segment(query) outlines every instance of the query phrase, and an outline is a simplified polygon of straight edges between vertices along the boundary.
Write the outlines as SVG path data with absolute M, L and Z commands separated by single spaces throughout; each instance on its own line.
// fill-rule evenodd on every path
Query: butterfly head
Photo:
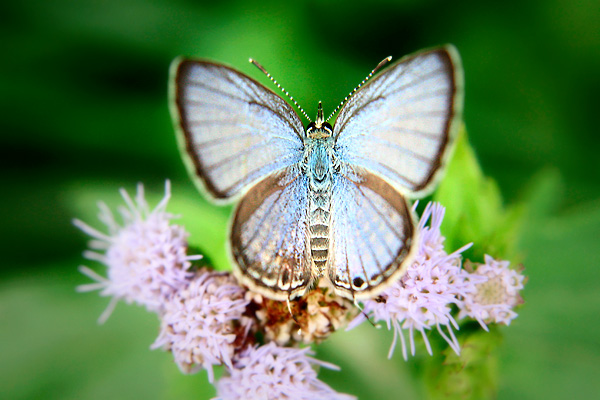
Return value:
M 333 129 L 331 125 L 327 122 L 325 120 L 323 116 L 323 111 L 322 104 L 323 103 L 319 102 L 316 120 L 308 125 L 306 133 L 309 138 L 314 139 L 321 139 L 330 137 L 333 133 Z

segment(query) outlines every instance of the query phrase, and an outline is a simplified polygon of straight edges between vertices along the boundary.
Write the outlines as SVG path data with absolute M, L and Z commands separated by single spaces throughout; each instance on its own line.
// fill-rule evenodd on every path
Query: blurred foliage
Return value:
M 449 251 L 453 251 L 468 243 L 475 242 L 473 246 L 462 254 L 466 257 L 477 262 L 483 262 L 483 254 L 489 254 L 495 257 L 515 261 L 517 256 L 515 249 L 521 228 L 525 207 L 522 203 L 512 203 L 508 209 L 504 205 L 500 191 L 495 181 L 484 175 L 472 149 L 468 141 L 466 131 L 462 129 L 457 140 L 453 155 L 447 166 L 446 172 L 433 197 L 435 201 L 439 202 L 446 207 L 447 211 L 444 218 L 441 230 L 446 238 L 445 245 Z
M 259 60 L 313 116 L 319 99 L 329 111 L 385 56 L 399 57 L 422 48 L 448 42 L 456 44 L 463 58 L 466 80 L 465 120 L 472 148 L 457 146 L 464 155 L 464 179 L 444 183 L 436 196 L 457 207 L 470 204 L 460 212 L 478 218 L 477 234 L 491 239 L 501 230 L 513 232 L 513 212 L 524 217 L 504 248 L 489 247 L 493 239 L 480 244 L 485 251 L 505 253 L 524 263 L 529 280 L 520 314 L 510 327 L 500 329 L 505 341 L 498 349 L 498 399 L 594 398 L 599 393 L 600 325 L 593 317 L 600 314 L 598 286 L 600 275 L 600 164 L 596 109 L 600 82 L 600 36 L 598 29 L 598 0 L 566 1 L 445 2 L 440 0 L 308 1 L 289 2 L 232 0 L 206 3 L 192 0 L 26 1 L 0 3 L 0 26 L 3 60 L 0 64 L 0 97 L 3 194 L 1 198 L 3 258 L 0 287 L 0 354 L 0 392 L 3 398 L 26 399 L 41 398 L 210 398 L 214 392 L 204 376 L 181 376 L 167 354 L 147 350 L 158 330 L 156 319 L 141 309 L 120 305 L 104 327 L 94 323 L 107 299 L 74 292 L 74 287 L 86 280 L 75 271 L 87 239 L 69 223 L 74 215 L 96 226 L 96 200 L 119 205 L 117 188 L 133 190 L 136 182 L 143 181 L 158 200 L 166 177 L 172 179 L 174 196 L 169 210 L 180 215 L 193 241 L 219 268 L 227 265 L 224 247 L 229 208 L 215 207 L 201 198 L 187 177 L 179 157 L 167 107 L 166 88 L 169 63 L 178 55 L 211 58 L 234 66 L 269 86 L 268 80 L 247 62 L 248 56 Z M 365 325 L 351 332 L 337 334 L 317 349 L 319 357 L 342 366 L 342 372 L 322 371 L 321 376 L 336 389 L 368 398 L 417 398 L 426 394 L 412 376 L 422 360 L 404 362 L 398 354 L 386 361 L 389 334 Z M 490 203 L 466 203 L 465 193 L 476 192 L 467 182 L 484 182 L 477 194 Z M 449 241 L 449 247 L 473 240 L 467 228 Z
M 490 332 L 485 332 L 476 325 L 474 330 L 462 332 L 460 336 L 461 354 L 457 354 L 449 348 L 438 354 L 426 360 L 425 378 L 429 398 L 433 400 L 442 398 L 453 399 L 491 399 L 496 397 L 498 377 L 497 364 L 497 347 L 502 341 L 502 337 L 493 326 Z M 463 331 L 468 327 L 463 326 Z

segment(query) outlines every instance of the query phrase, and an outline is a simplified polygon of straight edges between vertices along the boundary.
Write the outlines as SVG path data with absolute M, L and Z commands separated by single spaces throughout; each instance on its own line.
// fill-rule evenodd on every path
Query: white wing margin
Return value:
M 206 61 L 186 60 L 175 60 L 171 68 L 170 91 L 173 117 L 178 128 L 180 147 L 193 177 L 200 178 L 201 186 L 214 199 L 228 200 L 239 195 L 251 185 L 271 173 L 301 161 L 303 142 L 303 126 L 295 111 L 281 98 L 251 78 L 225 66 Z
M 391 181 L 397 188 L 407 195 L 418 196 L 430 189 L 444 161 L 457 130 L 462 109 L 463 87 L 462 70 L 458 53 L 452 45 L 404 57 L 370 81 L 353 95 L 341 110 L 334 126 L 338 154 L 343 162 L 365 168 Z

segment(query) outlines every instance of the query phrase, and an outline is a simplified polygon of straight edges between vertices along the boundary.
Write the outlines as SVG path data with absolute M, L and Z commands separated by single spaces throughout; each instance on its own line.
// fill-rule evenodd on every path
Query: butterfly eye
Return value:
M 316 139 L 325 138 L 332 136 L 333 132 L 333 128 L 330 124 L 326 122 L 322 122 L 318 121 L 320 123 L 312 122 L 308 125 L 306 132 L 308 137 L 312 139 Z

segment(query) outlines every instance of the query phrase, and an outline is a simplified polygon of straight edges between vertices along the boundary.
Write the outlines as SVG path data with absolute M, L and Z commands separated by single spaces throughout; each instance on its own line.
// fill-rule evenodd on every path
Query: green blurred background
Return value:
M 214 394 L 204 375 L 181 376 L 168 354 L 147 350 L 157 334 L 157 319 L 140 308 L 121 305 L 103 327 L 95 322 L 108 301 L 93 294 L 75 294 L 75 286 L 88 281 L 76 271 L 87 239 L 70 224 L 75 215 L 97 227 L 95 201 L 119 204 L 117 188 L 133 190 L 137 181 L 145 182 L 153 202 L 160 197 L 166 177 L 173 180 L 174 199 L 168 209 L 181 215 L 192 237 L 217 264 L 222 263 L 225 226 L 230 209 L 208 205 L 195 191 L 180 161 L 168 112 L 166 89 L 169 62 L 178 55 L 209 58 L 230 64 L 269 85 L 265 77 L 247 62 L 249 56 L 261 62 L 313 117 L 319 99 L 328 113 L 385 56 L 399 57 L 422 48 L 449 42 L 457 46 L 463 58 L 466 80 L 465 122 L 484 172 L 498 181 L 506 203 L 528 202 L 528 219 L 519 244 L 529 281 L 524 294 L 526 303 L 511 326 L 501 329 L 505 339 L 498 350 L 499 399 L 597 398 L 600 389 L 600 290 L 600 170 L 598 116 L 600 85 L 600 1 L 547 0 L 498 2 L 417 0 L 325 1 L 251 1 L 132 0 L 110 1 L 75 0 L 27 1 L 0 4 L 2 59 L 0 63 L 2 182 L 0 231 L 3 257 L 0 286 L 0 397 L 13 399 L 208 398 Z M 320 375 L 336 389 L 368 399 L 413 399 L 422 396 L 422 383 L 412 378 L 414 362 L 403 362 L 399 351 L 390 362 L 385 358 L 391 337 L 365 325 L 349 333 L 338 333 L 318 349 L 318 357 L 342 366 L 342 372 L 324 372 Z

